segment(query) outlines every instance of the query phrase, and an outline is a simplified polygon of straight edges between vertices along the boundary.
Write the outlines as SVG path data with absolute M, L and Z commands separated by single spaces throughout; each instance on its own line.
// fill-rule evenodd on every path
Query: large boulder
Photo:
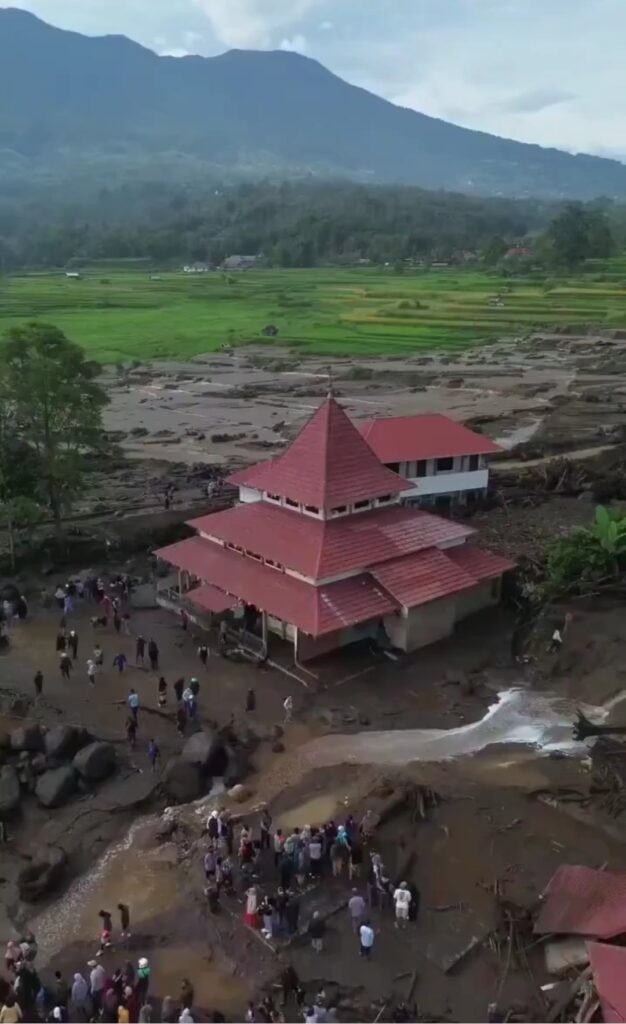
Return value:
M 248 787 L 242 784 L 237 784 L 227 790 L 227 796 L 234 801 L 238 803 L 242 803 L 248 800 L 253 795 L 253 791 Z
M 75 793 L 77 782 L 75 770 L 72 766 L 63 766 L 46 772 L 38 778 L 35 791 L 39 803 L 44 807 L 55 808 L 66 802 Z
M 39 726 L 36 722 L 19 726 L 12 730 L 10 734 L 10 741 L 11 749 L 16 752 L 26 751 L 35 753 L 43 751 L 44 747 L 43 735 Z
M 84 729 L 69 725 L 60 724 L 54 726 L 47 730 L 44 738 L 45 752 L 49 758 L 58 759 L 71 758 L 92 739 L 91 735 Z
M 199 765 L 184 760 L 180 758 L 173 758 L 167 764 L 162 776 L 162 785 L 168 797 L 179 803 L 185 803 L 198 798 L 204 793 L 206 786 Z
M 60 847 L 50 846 L 42 849 L 28 866 L 23 869 L 18 876 L 17 882 L 20 899 L 30 902 L 34 902 L 42 898 L 58 886 L 64 875 L 67 864 L 67 855 Z
M 0 768 L 0 820 L 4 820 L 16 811 L 20 802 L 20 787 L 18 775 L 15 768 L 9 764 Z
M 226 766 L 227 756 L 223 739 L 217 731 L 203 729 L 190 736 L 184 746 L 181 756 L 183 761 L 196 765 L 200 768 L 203 773 L 213 776 L 221 776 Z
M 229 746 L 226 750 L 226 763 L 222 771 L 224 786 L 228 789 L 239 783 L 248 775 L 250 770 L 248 752 L 240 746 L 233 747 Z
M 77 753 L 73 760 L 73 766 L 84 781 L 91 783 L 100 781 L 108 776 L 115 769 L 115 751 L 112 744 L 102 741 L 96 741 L 89 744 Z

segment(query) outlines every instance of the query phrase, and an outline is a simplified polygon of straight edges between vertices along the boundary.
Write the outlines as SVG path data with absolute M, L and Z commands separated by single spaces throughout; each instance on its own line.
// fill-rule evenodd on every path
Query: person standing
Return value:
M 198 678 L 194 676 L 190 680 L 189 689 L 190 689 L 196 703 L 197 705 L 199 694 L 200 684 Z
M 54 593 L 54 597 L 60 610 L 63 610 L 66 593 L 64 587 L 59 583 L 56 588 Z
M 135 648 L 135 656 L 136 664 L 144 665 L 144 658 L 146 643 L 145 638 L 140 634 L 136 637 Z
M 209 654 L 209 649 L 206 643 L 202 642 L 199 646 L 197 651 L 199 659 L 204 667 L 206 667 Z
M 393 894 L 393 898 L 395 906 L 395 928 L 406 927 L 409 917 L 409 909 L 411 901 L 411 894 L 408 888 L 407 882 L 403 880 Z
M 133 750 L 136 748 L 136 742 L 138 723 L 131 713 L 126 720 L 126 733 L 130 748 Z
M 316 830 L 312 835 L 309 841 L 309 870 L 312 878 L 320 878 L 322 873 L 323 857 L 323 844 L 320 834 Z
M 118 610 L 115 608 L 113 615 L 113 625 L 116 633 L 119 634 L 121 626 L 121 617 Z
M 90 992 L 94 1013 L 94 1019 L 98 1017 L 102 1004 L 106 979 L 106 973 L 103 966 L 95 960 L 90 960 L 87 966 L 91 968 L 90 979 Z
M 138 712 L 140 705 L 140 700 L 139 696 L 135 690 L 131 687 L 127 700 L 130 711 L 136 725 L 138 724 Z
M 265 807 L 262 812 L 260 822 L 260 845 L 262 850 L 270 850 L 270 837 L 271 833 L 272 817 L 267 807 Z
M 157 687 L 157 699 L 158 707 L 161 708 L 165 707 L 167 704 L 167 683 L 164 677 L 162 675 L 159 679 Z
M 312 947 L 317 954 L 321 953 L 323 948 L 323 940 L 326 928 L 324 920 L 320 917 L 320 913 L 316 910 L 309 925 L 309 934 L 311 938 L 311 943 Z
M 59 663 L 62 677 L 69 680 L 72 667 L 72 662 L 69 654 L 65 651 L 61 651 Z
M 277 828 L 274 834 L 273 839 L 274 862 L 274 866 L 278 868 L 283 854 L 285 842 L 285 837 L 281 828 Z
M 119 673 L 122 674 L 127 664 L 127 660 L 126 656 L 122 651 L 114 657 L 113 662 L 113 666 L 117 668 Z
M 157 764 L 160 758 L 160 751 L 156 742 L 153 738 L 149 740 L 148 749 L 148 755 L 151 765 L 151 769 L 153 773 L 157 771 Z
M 148 643 L 148 655 L 150 663 L 150 666 L 153 671 L 157 671 L 159 666 L 159 649 L 155 640 L 151 638 Z
M 33 681 L 35 690 L 35 696 L 37 700 L 41 696 L 43 687 L 43 673 L 39 669 L 35 674 Z
M 96 667 L 95 663 L 91 658 L 87 662 L 87 673 L 88 681 L 90 686 L 95 686 L 96 672 Z
M 102 649 L 99 644 L 95 644 L 93 651 L 93 659 L 97 669 L 103 667 L 104 656 Z
M 88 1020 L 90 1016 L 89 1001 L 89 987 L 84 977 L 79 973 L 75 973 L 71 990 L 71 1002 L 75 1016 L 79 1019 L 84 1019 Z
M 255 692 L 253 688 L 249 688 L 247 692 L 246 698 L 245 709 L 246 713 L 251 713 L 255 712 L 256 708 L 256 696 Z
M 361 873 L 363 858 L 363 851 L 359 842 L 355 840 L 350 843 L 349 872 L 349 880 L 351 881 L 355 878 L 359 878 Z
M 176 722 L 177 730 L 180 736 L 184 737 L 186 729 L 187 719 L 187 714 L 185 704 L 181 700 L 176 712 Z
M 67 642 L 69 648 L 73 659 L 75 662 L 77 659 L 79 637 L 75 629 L 71 629 L 68 635 Z
M 185 687 L 184 678 L 179 678 L 174 682 L 173 686 L 177 702 L 181 702 L 182 698 Z
M 291 722 L 293 715 L 293 710 L 294 706 L 293 697 L 289 695 L 283 703 L 283 707 L 285 715 L 285 725 Z
M 66 637 L 65 630 L 62 626 L 57 632 L 56 641 L 56 651 L 60 653 L 66 650 Z
M 359 934 L 359 930 L 365 914 L 366 904 L 362 896 L 355 887 L 348 902 L 348 908 L 352 925 L 352 929 L 355 934 Z
M 142 1006 L 146 1003 L 148 990 L 150 982 L 150 978 L 151 972 L 148 959 L 142 956 L 138 961 L 136 989 L 140 1005 Z
M 130 926 L 130 913 L 128 905 L 120 903 L 116 906 L 120 914 L 120 919 L 121 939 L 128 939 L 131 937 Z
M 73 601 L 72 597 L 67 593 L 64 598 L 63 605 L 63 612 L 65 618 L 72 613 L 74 608 Z
M 359 928 L 360 946 L 360 957 L 370 958 L 373 947 L 375 935 L 370 923 L 367 920 L 362 923 Z

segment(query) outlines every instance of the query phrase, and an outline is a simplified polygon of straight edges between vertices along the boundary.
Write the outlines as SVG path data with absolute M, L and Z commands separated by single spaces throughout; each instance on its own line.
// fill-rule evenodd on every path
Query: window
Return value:
M 419 460 L 416 464 L 416 477 L 426 477 L 426 472 L 427 464 L 426 460 Z
M 315 515 L 319 515 L 319 508 L 315 506 L 309 505 L 305 505 L 304 507 L 306 512 L 308 512 Z
M 400 465 L 399 462 L 392 462 L 394 463 L 390 463 L 386 464 L 388 469 L 394 472 L 399 473 L 400 469 Z
M 279 495 L 267 492 L 266 491 L 268 500 L 280 503 L 281 499 Z
M 370 499 L 366 499 L 355 502 L 353 506 L 355 510 L 365 509 L 370 507 Z
M 383 495 L 377 499 L 379 504 L 389 503 L 392 499 L 392 495 Z
M 438 458 L 436 461 L 436 468 L 437 472 L 445 472 L 453 470 L 454 460 L 452 457 L 446 457 L 444 458 Z
M 340 515 L 346 513 L 348 507 L 344 505 L 342 506 L 338 506 L 331 509 L 331 515 Z
M 468 467 L 470 471 L 478 470 L 479 466 L 479 455 L 469 455 L 469 465 Z
M 290 507 L 299 508 L 299 503 L 289 498 L 285 498 L 285 504 Z
M 246 556 L 258 561 L 263 561 L 263 560 L 262 556 L 246 548 L 245 552 Z

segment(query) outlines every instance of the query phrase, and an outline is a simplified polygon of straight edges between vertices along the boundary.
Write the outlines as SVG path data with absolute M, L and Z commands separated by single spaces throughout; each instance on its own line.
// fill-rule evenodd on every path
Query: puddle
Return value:
M 296 807 L 290 808 L 286 811 L 281 811 L 279 818 L 281 826 L 285 831 L 304 824 L 309 824 L 313 826 L 323 824 L 333 818 L 341 803 L 340 799 L 331 794 L 325 794 L 302 803 Z
M 573 741 L 572 729 L 576 708 L 570 701 L 520 688 L 515 688 L 498 694 L 498 701 L 490 706 L 482 720 L 452 729 L 418 729 L 360 733 L 353 735 L 328 735 L 303 747 L 302 756 L 314 766 L 346 763 L 402 765 L 413 761 L 434 762 L 475 754 L 494 744 L 517 744 L 534 746 L 542 755 L 554 750 L 582 756 L 587 753 L 586 745 Z M 605 709 L 589 709 L 591 717 L 606 716 Z

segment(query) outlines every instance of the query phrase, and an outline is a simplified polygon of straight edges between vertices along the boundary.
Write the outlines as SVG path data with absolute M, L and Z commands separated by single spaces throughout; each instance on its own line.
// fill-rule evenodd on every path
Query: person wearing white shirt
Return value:
M 371 954 L 371 952 L 374 942 L 374 932 L 368 921 L 365 921 L 360 927 L 359 931 L 360 943 L 360 956 L 368 958 Z
M 411 901 L 411 894 L 405 881 L 403 881 L 393 893 L 393 897 L 395 905 L 395 915 L 396 919 L 395 924 L 396 927 L 405 927 L 409 917 L 409 909 Z

